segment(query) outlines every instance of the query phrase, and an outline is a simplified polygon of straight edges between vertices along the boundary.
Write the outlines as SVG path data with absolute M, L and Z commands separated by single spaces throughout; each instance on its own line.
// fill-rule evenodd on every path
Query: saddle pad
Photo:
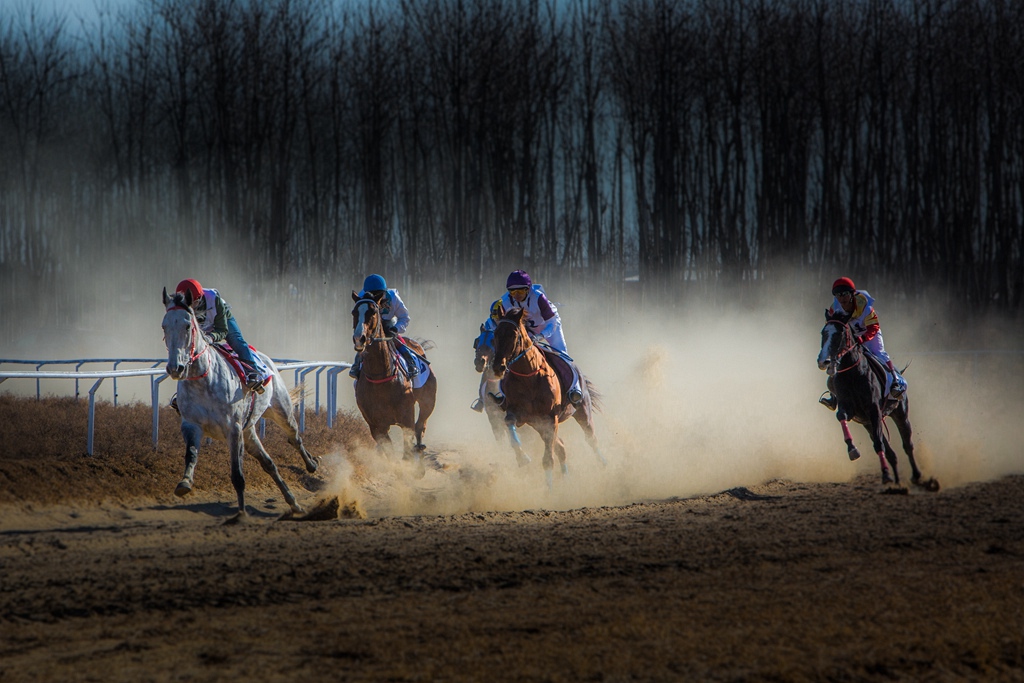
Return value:
M 567 389 L 572 386 L 576 378 L 576 371 L 573 365 L 566 360 L 565 356 L 554 350 L 547 350 L 542 348 L 546 359 L 549 365 L 554 371 L 560 383 L 563 395 Z
M 220 342 L 210 345 L 216 350 L 225 358 L 232 367 L 242 383 L 244 384 L 247 370 L 234 351 L 226 342 Z M 257 350 L 251 345 L 249 345 L 254 361 L 255 369 L 260 372 L 262 377 L 269 379 L 270 373 L 269 369 L 256 352 Z

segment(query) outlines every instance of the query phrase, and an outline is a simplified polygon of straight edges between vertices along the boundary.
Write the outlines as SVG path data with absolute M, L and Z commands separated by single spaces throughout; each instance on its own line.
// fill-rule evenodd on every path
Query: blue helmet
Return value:
M 363 287 L 363 292 L 379 291 L 383 291 L 387 289 L 387 285 L 385 280 L 381 275 L 375 274 L 371 274 L 364 280 Z

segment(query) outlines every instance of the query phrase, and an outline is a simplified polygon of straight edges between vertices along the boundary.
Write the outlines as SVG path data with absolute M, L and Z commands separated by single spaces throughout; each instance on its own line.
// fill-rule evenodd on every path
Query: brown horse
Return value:
M 403 459 L 416 461 L 422 470 L 421 454 L 425 447 L 422 440 L 427 421 L 435 408 L 437 385 L 436 375 L 430 367 L 425 365 L 415 383 L 409 378 L 399 362 L 396 338 L 384 335 L 379 303 L 368 297 L 360 297 L 353 291 L 353 348 L 362 354 L 362 369 L 355 383 L 355 400 L 379 449 L 391 444 L 389 432 L 391 426 L 398 425 L 403 429 L 404 445 Z M 425 358 L 423 346 L 410 339 L 402 339 L 417 355 Z
M 479 398 L 496 440 L 500 442 L 506 431 L 504 419 L 505 413 L 491 395 L 500 392 L 499 384 L 490 366 L 490 361 L 493 354 L 494 332 L 480 325 L 480 334 L 473 343 L 475 353 L 474 363 L 477 372 L 481 374 L 479 389 Z
M 558 373 L 551 363 L 555 361 L 532 340 L 524 325 L 525 310 L 517 308 L 508 312 L 498 321 L 494 337 L 494 351 L 490 367 L 500 381 L 503 397 L 500 405 L 505 412 L 505 421 L 518 462 L 521 466 L 531 462 L 523 451 L 516 427 L 528 424 L 539 433 L 544 442 L 545 449 L 542 461 L 549 487 L 551 485 L 554 456 L 558 456 L 562 474 L 567 474 L 565 446 L 558 434 L 558 424 L 573 416 L 581 427 L 589 444 L 604 465 L 605 461 L 598 447 L 593 425 L 593 414 L 599 398 L 590 381 L 581 375 L 580 387 L 584 398 L 575 408 L 567 399 Z

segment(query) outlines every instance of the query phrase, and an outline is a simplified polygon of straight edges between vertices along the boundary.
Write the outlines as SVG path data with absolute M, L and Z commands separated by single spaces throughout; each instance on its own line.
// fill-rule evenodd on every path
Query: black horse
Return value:
M 938 491 L 938 482 L 933 479 L 922 481 L 922 475 L 915 461 L 909 410 L 909 400 L 906 392 L 896 399 L 886 396 L 887 372 L 883 365 L 858 344 L 848 322 L 850 316 L 840 313 L 832 314 L 826 313 L 826 323 L 822 330 L 821 350 L 817 359 L 819 368 L 828 372 L 828 387 L 838 401 L 836 416 L 842 427 L 850 461 L 858 459 L 860 454 L 853 442 L 848 426 L 850 420 L 864 425 L 872 440 L 872 445 L 880 460 L 883 484 L 900 483 L 896 455 L 884 432 L 884 418 L 890 416 L 896 425 L 912 469 L 912 483 L 932 491 Z M 887 461 L 892 470 L 891 477 Z

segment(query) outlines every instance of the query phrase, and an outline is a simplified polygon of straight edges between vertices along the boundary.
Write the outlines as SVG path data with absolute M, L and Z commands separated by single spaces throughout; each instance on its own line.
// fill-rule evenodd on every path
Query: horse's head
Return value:
M 473 346 L 475 353 L 475 368 L 478 373 L 482 373 L 488 362 L 493 354 L 494 332 L 486 329 L 484 325 L 480 325 L 480 334 L 475 340 Z
M 523 321 L 526 313 L 525 309 L 515 308 L 504 315 L 498 321 L 494 332 L 493 355 L 490 362 L 492 370 L 496 378 L 501 379 L 509 365 L 520 355 L 527 350 L 532 343 Z
M 382 329 L 382 323 L 379 304 L 371 298 L 361 297 L 353 291 L 352 295 L 355 304 L 352 310 L 353 320 L 353 334 L 352 338 L 355 351 L 362 352 L 367 345 L 379 340 L 383 337 Z
M 817 360 L 819 369 L 826 370 L 829 375 L 834 375 L 839 361 L 843 356 L 855 347 L 854 336 L 848 323 L 850 316 L 843 313 L 830 313 L 826 311 L 826 322 L 821 332 L 821 348 Z
M 162 324 L 164 339 L 168 353 L 167 374 L 177 381 L 186 375 L 189 367 L 207 348 L 194 315 L 184 294 L 176 293 L 172 296 L 168 296 L 166 288 L 163 289 L 163 302 L 165 306 L 165 314 Z

